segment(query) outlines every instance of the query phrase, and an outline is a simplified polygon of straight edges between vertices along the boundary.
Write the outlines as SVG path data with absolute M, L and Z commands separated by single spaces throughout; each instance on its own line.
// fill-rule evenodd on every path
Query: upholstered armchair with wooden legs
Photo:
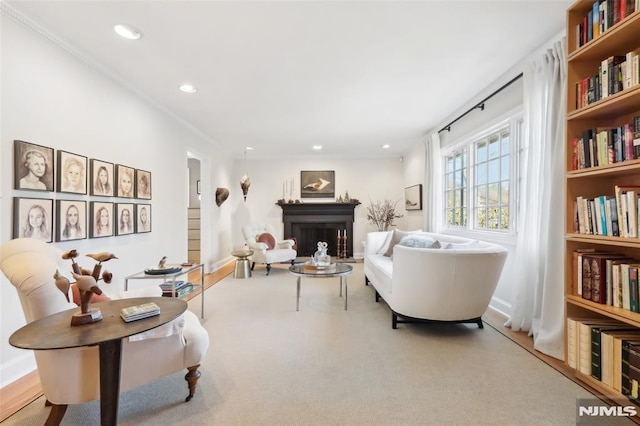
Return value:
M 193 397 L 200 374 L 198 368 L 207 351 L 209 344 L 209 336 L 195 314 L 187 310 L 183 315 L 159 328 L 124 339 L 122 346 L 122 364 L 120 390 L 125 391 L 157 380 L 185 368 L 188 391 L 187 401 Z M 56 286 L 53 276 L 57 270 L 69 272 L 71 266 L 70 262 L 61 260 L 61 253 L 56 247 L 34 239 L 14 239 L 0 246 L 0 269 L 17 289 L 27 323 L 67 309 L 77 309 Z M 68 405 L 99 399 L 99 357 L 98 346 L 81 348 L 34 351 L 39 377 L 47 404 L 52 406 L 46 425 L 57 425 L 62 420 Z M 112 295 L 112 299 L 135 297 L 161 296 L 162 292 L 158 285 Z
M 295 241 L 290 239 L 284 240 L 278 240 L 275 236 L 275 229 L 270 225 L 259 223 L 253 223 L 243 227 L 242 230 L 246 245 L 253 251 L 251 269 L 253 270 L 256 263 L 266 264 L 267 275 L 270 273 L 272 263 L 283 262 L 289 261 L 293 264 L 298 252 L 293 247 Z

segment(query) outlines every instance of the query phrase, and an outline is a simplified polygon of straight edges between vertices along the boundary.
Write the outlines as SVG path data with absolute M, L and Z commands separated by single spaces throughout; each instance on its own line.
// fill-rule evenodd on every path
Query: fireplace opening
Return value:
M 322 223 L 307 224 L 303 223 L 298 224 L 292 223 L 292 231 L 298 241 L 298 256 L 311 256 L 317 251 L 317 243 L 321 241 L 327 243 L 328 247 L 327 253 L 333 257 L 338 256 L 338 230 L 342 236 L 347 228 L 346 224 Z M 344 250 L 342 245 L 340 251 Z M 341 245 L 343 244 L 341 240 Z
M 353 226 L 355 215 L 354 211 L 359 202 L 342 203 L 329 202 L 325 203 L 277 203 L 283 210 L 284 238 L 296 237 L 298 246 L 298 256 L 304 257 L 313 255 L 317 249 L 317 244 L 320 240 L 328 244 L 328 254 L 333 257 L 338 256 L 337 244 L 338 230 L 343 235 L 347 234 L 346 247 L 346 256 L 340 257 L 353 257 Z M 341 252 L 345 251 L 344 244 Z

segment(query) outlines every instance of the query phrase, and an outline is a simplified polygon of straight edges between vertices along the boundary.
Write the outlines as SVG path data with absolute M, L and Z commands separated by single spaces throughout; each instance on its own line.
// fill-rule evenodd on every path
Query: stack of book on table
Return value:
M 192 283 L 182 280 L 176 280 L 175 283 L 175 296 L 174 295 L 173 282 L 169 281 L 159 284 L 163 292 L 163 296 L 166 297 L 182 297 L 190 293 L 193 289 Z
M 155 316 L 160 314 L 160 309 L 158 305 L 152 302 L 139 305 L 123 308 L 121 310 L 121 317 L 125 322 L 129 322 L 150 317 Z

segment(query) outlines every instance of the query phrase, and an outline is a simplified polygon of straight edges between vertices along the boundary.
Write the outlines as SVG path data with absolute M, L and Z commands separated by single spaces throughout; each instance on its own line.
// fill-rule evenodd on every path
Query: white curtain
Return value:
M 524 71 L 524 142 L 521 175 L 522 179 L 518 217 L 518 236 L 515 268 L 518 272 L 518 278 L 514 285 L 514 294 L 511 319 L 506 323 L 515 331 L 526 331 L 533 337 L 535 349 L 559 359 L 564 359 L 564 268 L 564 176 L 565 110 L 566 57 L 564 36 L 542 55 L 531 62 Z
M 425 186 L 423 199 L 427 204 L 424 209 L 425 213 L 424 218 L 424 229 L 429 232 L 438 232 L 441 222 L 442 212 L 442 180 L 440 150 L 440 140 L 438 132 L 434 132 L 429 135 L 425 141 Z

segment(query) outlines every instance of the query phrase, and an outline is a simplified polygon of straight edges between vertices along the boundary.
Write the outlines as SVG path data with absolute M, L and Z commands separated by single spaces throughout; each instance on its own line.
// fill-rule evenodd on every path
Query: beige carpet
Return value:
M 204 324 L 211 335 L 211 347 L 204 363 L 196 395 L 190 403 L 182 402 L 187 393 L 183 373 L 176 373 L 157 382 L 121 395 L 119 421 L 121 425 L 428 425 L 456 424 L 517 425 L 574 425 L 576 420 L 576 398 L 588 398 L 592 395 L 489 326 L 481 330 L 474 325 L 401 325 L 392 331 L 389 308 L 383 303 L 375 303 L 373 288 L 364 285 L 363 264 L 357 263 L 349 280 L 349 309 L 345 312 L 337 279 L 303 279 L 299 313 L 295 311 L 295 278 L 288 273 L 286 265 L 274 266 L 269 277 L 257 265 L 252 278 L 242 280 L 229 277 L 207 290 Z M 99 403 L 93 402 L 69 407 L 63 425 L 98 425 Z M 48 413 L 41 398 L 5 421 L 3 425 L 42 425 Z M 199 313 L 199 297 L 189 301 L 192 311 Z

